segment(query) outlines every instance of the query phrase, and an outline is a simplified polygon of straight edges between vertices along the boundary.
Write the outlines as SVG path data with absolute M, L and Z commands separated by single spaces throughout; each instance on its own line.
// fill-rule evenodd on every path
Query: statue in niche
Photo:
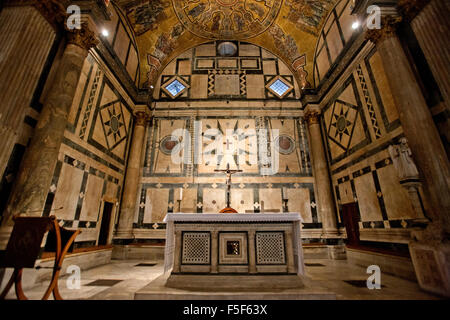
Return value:
M 398 176 L 400 184 L 407 190 L 415 215 L 415 221 L 419 223 L 427 223 L 429 220 L 423 207 L 420 197 L 420 191 L 421 183 L 419 179 L 419 173 L 415 164 L 412 158 L 412 152 L 408 145 L 407 139 L 403 137 L 400 140 L 400 144 L 396 145 L 391 145 L 388 147 L 388 151 L 392 160 Z
M 395 167 L 400 181 L 407 180 L 419 180 L 419 173 L 415 164 L 411 157 L 412 153 L 410 149 L 406 138 L 400 138 L 400 144 L 396 145 L 391 145 L 388 147 L 388 151 Z

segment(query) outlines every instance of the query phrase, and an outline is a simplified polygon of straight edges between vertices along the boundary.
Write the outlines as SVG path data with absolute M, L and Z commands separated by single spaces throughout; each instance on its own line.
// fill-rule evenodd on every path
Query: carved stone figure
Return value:
M 407 138 L 400 138 L 400 145 L 390 145 L 388 149 L 389 153 L 391 157 L 395 168 L 396 168 L 398 176 L 400 181 L 407 180 L 412 180 L 410 179 L 419 180 L 419 173 L 415 164 L 411 156 L 412 154 L 407 142 Z

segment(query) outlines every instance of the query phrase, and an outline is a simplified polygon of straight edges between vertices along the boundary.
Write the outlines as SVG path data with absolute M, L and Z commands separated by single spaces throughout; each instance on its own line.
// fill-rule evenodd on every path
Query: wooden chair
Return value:
M 55 258 L 52 276 L 50 283 L 42 299 L 47 300 L 52 292 L 55 300 L 63 300 L 59 292 L 58 285 L 58 280 L 63 262 L 67 253 L 73 251 L 73 244 L 76 237 L 81 231 L 79 230 L 70 230 L 60 227 L 55 216 L 45 217 L 26 217 L 18 216 L 13 218 L 14 222 L 14 227 L 6 249 L 0 257 L 0 268 L 14 268 L 14 271 L 9 281 L 0 296 L 0 300 L 4 300 L 6 296 L 14 283 L 16 295 L 19 300 L 28 300 L 22 289 L 22 274 L 24 268 L 34 268 L 36 260 L 40 257 L 41 251 L 41 245 L 44 235 L 48 232 L 45 250 L 51 252 L 55 252 Z

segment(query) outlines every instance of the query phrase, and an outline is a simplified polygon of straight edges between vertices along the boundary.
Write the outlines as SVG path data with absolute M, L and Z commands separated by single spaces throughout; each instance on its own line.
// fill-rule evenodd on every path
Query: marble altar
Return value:
M 165 254 L 165 272 L 171 272 L 166 284 L 167 287 L 203 290 L 210 287 L 214 290 L 221 289 L 230 289 L 299 288 L 303 286 L 304 264 L 300 233 L 301 218 L 299 213 L 286 213 L 228 214 L 168 213 L 164 220 L 167 224 L 167 232 Z

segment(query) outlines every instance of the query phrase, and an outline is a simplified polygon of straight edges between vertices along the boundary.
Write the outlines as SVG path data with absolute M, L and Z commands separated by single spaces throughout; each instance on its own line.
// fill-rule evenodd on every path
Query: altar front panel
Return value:
M 280 214 L 169 214 L 167 236 L 168 242 L 166 246 L 166 270 L 173 266 L 172 274 L 300 274 L 304 274 L 303 257 L 300 242 L 300 218 L 299 214 L 288 213 L 283 215 L 286 221 L 276 221 L 281 219 Z M 236 221 L 227 221 L 228 218 Z M 180 219 L 185 221 L 176 221 Z

